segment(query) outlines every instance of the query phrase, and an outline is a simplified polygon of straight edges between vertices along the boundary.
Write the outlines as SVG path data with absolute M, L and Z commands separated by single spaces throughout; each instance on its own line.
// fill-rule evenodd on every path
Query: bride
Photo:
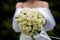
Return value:
M 16 15 L 23 9 L 26 8 L 32 8 L 30 9 L 35 8 L 38 10 L 39 10 L 46 20 L 46 22 L 44 26 L 42 27 L 41 32 L 40 34 L 34 36 L 35 40 L 51 40 L 49 36 L 47 35 L 46 31 L 48 31 L 53 30 L 55 25 L 56 25 L 55 22 L 55 21 L 49 9 L 49 6 L 47 2 L 39 0 L 26 0 L 26 2 L 18 2 L 16 5 L 16 9 L 13 19 L 13 28 L 15 31 L 16 32 L 20 32 L 20 30 L 19 30 L 17 22 L 15 20 Z M 22 33 L 19 40 L 32 40 L 31 37 L 27 36 L 23 34 Z

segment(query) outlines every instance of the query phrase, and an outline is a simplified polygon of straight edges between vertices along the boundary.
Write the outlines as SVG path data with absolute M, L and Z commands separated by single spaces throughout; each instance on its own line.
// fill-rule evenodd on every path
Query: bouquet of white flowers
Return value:
M 19 28 L 20 28 L 21 33 L 31 36 L 33 40 L 34 40 L 33 35 L 35 35 L 39 33 L 40 33 L 41 29 L 41 28 L 45 23 L 45 19 L 39 11 L 35 9 L 25 8 L 27 9 L 21 10 L 19 14 L 18 13 L 16 18 L 15 18 L 18 23 Z

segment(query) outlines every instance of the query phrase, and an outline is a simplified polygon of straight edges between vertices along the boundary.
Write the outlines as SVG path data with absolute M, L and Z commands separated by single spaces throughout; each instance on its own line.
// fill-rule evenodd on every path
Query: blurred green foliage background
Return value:
M 20 33 L 17 33 L 13 30 L 12 25 L 12 19 L 15 11 L 15 7 L 16 3 L 20 1 L 21 0 L 0 0 L 0 40 L 19 40 L 19 37 Z M 49 5 L 50 9 L 54 17 L 56 22 L 56 26 L 55 26 L 54 30 L 52 30 L 48 32 L 47 32 L 49 36 L 51 36 L 60 37 L 60 0 L 43 0 L 46 1 L 50 4 Z M 52 40 L 56 40 L 58 39 L 53 39 L 52 37 Z M 25 0 L 23 0 L 23 1 L 24 1 Z

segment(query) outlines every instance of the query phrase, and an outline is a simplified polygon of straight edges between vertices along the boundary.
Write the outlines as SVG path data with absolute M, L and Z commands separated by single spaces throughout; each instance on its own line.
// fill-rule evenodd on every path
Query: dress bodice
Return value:
M 33 8 L 39 11 L 42 15 L 42 17 L 43 15 L 46 20 L 46 22 L 44 26 L 42 27 L 41 32 L 40 34 L 36 35 L 34 35 L 35 40 L 51 40 L 45 31 L 49 31 L 54 29 L 54 27 L 56 24 L 54 19 L 52 15 L 50 10 L 48 9 L 50 8 Z M 16 10 L 13 17 L 13 21 L 12 25 L 14 30 L 16 31 L 14 32 L 20 32 L 20 30 L 18 26 L 18 24 L 15 20 L 16 15 L 19 13 L 20 13 L 21 9 L 22 10 L 26 8 L 20 8 L 16 9 Z M 20 39 L 21 40 L 32 40 L 31 37 L 23 34 L 21 34 Z

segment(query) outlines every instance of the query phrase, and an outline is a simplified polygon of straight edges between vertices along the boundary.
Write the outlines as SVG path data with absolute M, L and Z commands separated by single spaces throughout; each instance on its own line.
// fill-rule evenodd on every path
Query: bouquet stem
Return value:
M 32 40 L 36 40 L 35 39 L 32 35 Z

